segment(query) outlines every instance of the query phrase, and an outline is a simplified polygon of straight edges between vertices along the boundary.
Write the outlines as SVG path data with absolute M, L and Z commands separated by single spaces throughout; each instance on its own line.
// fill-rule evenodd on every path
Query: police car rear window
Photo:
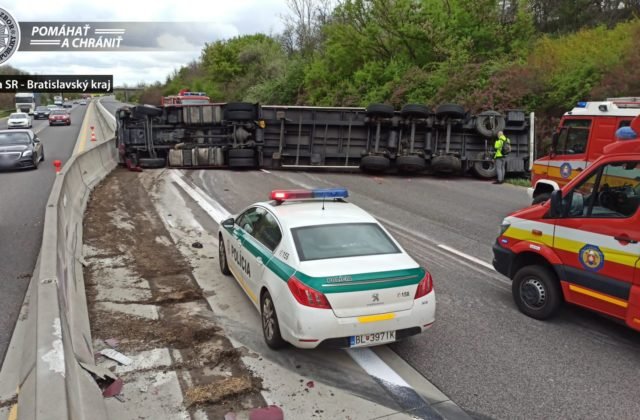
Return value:
M 400 253 L 399 249 L 382 229 L 376 223 L 351 223 L 349 224 L 339 224 L 321 225 L 301 227 L 292 229 L 292 233 L 300 261 L 306 261 L 326 259 Z

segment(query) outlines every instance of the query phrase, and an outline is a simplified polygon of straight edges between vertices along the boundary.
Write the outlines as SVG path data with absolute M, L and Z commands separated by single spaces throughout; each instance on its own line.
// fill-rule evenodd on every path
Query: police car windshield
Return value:
M 340 224 L 322 225 L 301 227 L 292 229 L 292 233 L 300 261 L 304 261 L 374 255 L 400 253 L 399 249 L 382 229 L 376 223 L 351 223 L 349 224 Z

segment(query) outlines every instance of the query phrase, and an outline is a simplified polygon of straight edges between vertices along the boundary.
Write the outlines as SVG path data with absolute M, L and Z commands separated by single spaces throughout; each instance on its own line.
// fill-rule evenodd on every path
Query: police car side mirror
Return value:
M 556 190 L 552 192 L 550 199 L 550 205 L 549 218 L 558 218 L 562 217 L 563 213 L 563 209 L 562 190 Z
M 226 228 L 233 228 L 235 224 L 235 222 L 234 218 L 230 218 L 223 221 L 222 221 L 221 225 Z

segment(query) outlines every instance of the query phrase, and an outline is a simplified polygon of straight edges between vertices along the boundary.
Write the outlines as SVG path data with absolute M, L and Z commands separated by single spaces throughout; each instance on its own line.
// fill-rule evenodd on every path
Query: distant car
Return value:
M 44 151 L 43 146 L 36 134 L 32 130 L 24 129 L 18 130 L 0 130 L 0 169 L 27 168 L 32 168 L 37 169 L 39 162 L 44 161 Z
M 65 102 L 63 105 L 64 108 L 72 108 L 72 103 L 70 102 Z
M 78 103 L 81 105 L 87 105 L 87 101 L 86 100 L 82 100 Z
M 49 117 L 49 126 L 56 125 L 70 125 L 71 121 L 69 113 L 65 110 L 52 110 Z
M 32 128 L 32 121 L 27 113 L 12 113 L 9 117 L 7 123 L 7 128 Z
M 78 100 L 74 100 L 73 103 L 74 104 L 78 104 Z
M 47 104 L 47 108 L 50 110 L 61 108 L 57 105 L 53 104 L 49 104 L 48 106 Z
M 51 109 L 46 106 L 37 106 L 34 112 L 33 118 L 35 119 L 39 119 L 43 118 L 46 119 L 48 118 L 51 111 Z

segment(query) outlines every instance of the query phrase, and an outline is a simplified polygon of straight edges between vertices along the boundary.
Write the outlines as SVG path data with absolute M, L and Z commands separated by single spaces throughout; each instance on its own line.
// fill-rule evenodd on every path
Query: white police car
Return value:
M 262 327 L 266 343 L 272 348 L 279 348 L 288 342 L 299 348 L 332 347 L 359 347 L 388 343 L 422 332 L 434 322 L 436 302 L 431 275 L 416 263 L 373 217 L 358 207 L 343 200 L 349 195 L 346 189 L 319 189 L 315 190 L 278 190 L 271 193 L 271 201 L 251 205 L 235 217 L 222 222 L 219 231 L 219 257 L 221 272 L 233 275 L 262 315 Z

